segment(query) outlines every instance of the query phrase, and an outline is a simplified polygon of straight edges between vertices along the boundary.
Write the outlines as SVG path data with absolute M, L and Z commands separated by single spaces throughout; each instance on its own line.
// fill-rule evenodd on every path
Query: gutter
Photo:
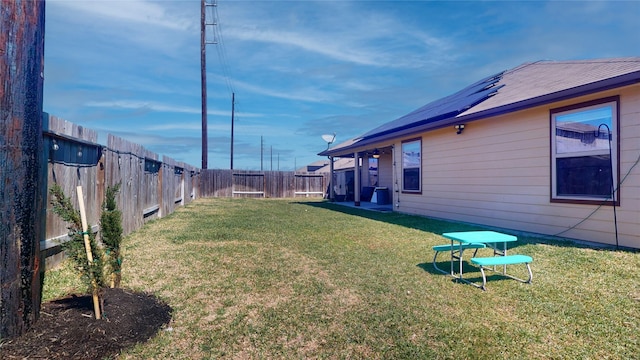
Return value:
M 351 156 L 356 149 L 400 137 L 415 135 L 427 131 L 434 130 L 453 125 L 462 122 L 470 122 L 515 112 L 551 103 L 608 90 L 635 84 L 640 83 L 640 71 L 636 71 L 630 73 L 560 91 L 485 110 L 480 112 L 457 117 L 455 116 L 408 128 L 400 129 L 397 131 L 380 135 L 380 136 L 357 140 L 345 147 L 329 149 L 317 154 L 321 156 L 330 156 L 337 157 L 346 155 Z

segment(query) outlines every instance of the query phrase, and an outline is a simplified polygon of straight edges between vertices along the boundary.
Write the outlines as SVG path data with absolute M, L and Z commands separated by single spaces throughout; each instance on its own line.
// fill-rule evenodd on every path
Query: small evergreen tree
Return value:
M 68 227 L 70 240 L 60 245 L 67 255 L 74 262 L 74 267 L 78 272 L 84 284 L 86 284 L 88 292 L 97 291 L 105 286 L 102 257 L 103 259 L 103 252 L 97 245 L 95 236 L 90 230 L 88 233 L 93 259 L 91 266 L 89 266 L 84 241 L 80 212 L 74 208 L 69 197 L 66 197 L 62 189 L 58 184 L 54 184 L 50 189 L 51 199 L 51 203 L 53 207 L 53 212 L 59 216 L 69 224 Z M 91 281 L 95 279 L 95 284 Z
M 122 257 L 120 247 L 122 240 L 122 212 L 118 210 L 115 198 L 120 188 L 120 183 L 113 186 L 109 186 L 106 191 L 105 201 L 103 205 L 100 222 L 101 226 L 101 240 L 105 247 L 106 259 L 110 271 L 111 287 L 119 287 L 121 276 Z

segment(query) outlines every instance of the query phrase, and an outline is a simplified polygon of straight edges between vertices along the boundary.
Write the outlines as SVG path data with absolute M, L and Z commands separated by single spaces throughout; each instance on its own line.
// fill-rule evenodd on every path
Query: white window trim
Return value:
M 401 188 L 403 193 L 412 194 L 422 194 L 422 157 L 423 153 L 422 148 L 422 138 L 414 138 L 416 139 L 411 139 L 401 142 L 401 149 L 400 153 L 401 159 L 400 158 L 401 167 Z M 405 168 L 404 157 L 404 146 L 413 143 L 418 143 L 418 147 L 420 152 L 420 156 L 417 169 L 418 169 L 418 189 L 405 189 L 405 169 L 413 169 L 414 167 Z
M 561 158 L 571 158 L 583 156 L 602 155 L 609 155 L 609 149 L 599 149 L 591 151 L 575 152 L 571 152 L 556 154 L 556 118 L 560 115 L 564 115 L 581 112 L 609 105 L 612 105 L 611 133 L 612 139 L 610 143 L 611 149 L 611 156 L 614 188 L 618 182 L 619 173 L 618 150 L 618 143 L 619 109 L 620 103 L 618 97 L 602 99 L 551 110 L 550 116 L 551 120 L 551 201 L 558 201 L 576 203 L 584 202 L 613 203 L 610 194 L 608 197 L 586 196 L 567 196 L 557 195 L 557 182 L 556 159 Z M 619 189 L 615 189 L 615 202 L 619 202 Z

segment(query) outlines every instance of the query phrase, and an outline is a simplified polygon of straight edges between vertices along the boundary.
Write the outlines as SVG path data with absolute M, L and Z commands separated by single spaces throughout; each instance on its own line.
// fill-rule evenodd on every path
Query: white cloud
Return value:
M 244 90 L 251 93 L 289 100 L 303 101 L 308 102 L 319 103 L 331 101 L 336 96 L 332 93 L 316 89 L 311 86 L 307 86 L 303 88 L 297 88 L 293 85 L 289 88 L 285 90 L 277 90 L 273 88 L 269 88 L 234 79 L 232 82 L 237 89 Z M 225 83 L 225 78 L 215 74 L 207 73 L 207 80 L 221 84 Z
M 145 127 L 145 130 L 152 131 L 157 131 L 180 130 L 202 130 L 202 122 L 181 122 L 179 123 L 168 123 L 158 124 L 150 126 Z M 209 130 L 209 125 L 208 128 Z
M 116 100 L 114 101 L 88 101 L 83 105 L 90 107 L 96 107 L 118 109 L 137 109 L 161 112 L 185 113 L 190 114 L 196 114 L 201 113 L 201 109 L 199 108 L 184 106 L 168 105 L 159 103 L 142 101 L 122 100 Z M 227 115 L 229 112 L 218 112 L 220 113 L 213 112 L 214 115 Z
M 251 136 L 272 135 L 281 137 L 285 135 L 283 129 L 280 124 L 274 125 L 258 124 L 252 123 L 250 124 L 239 122 L 234 123 L 234 132 L 243 136 Z M 195 130 L 200 131 L 202 128 L 202 123 L 199 121 L 191 121 L 187 122 L 178 122 L 157 124 L 144 127 L 144 130 L 153 131 L 191 130 Z M 230 122 L 210 122 L 207 125 L 207 129 L 210 134 L 230 134 Z
M 175 61 L 191 51 L 191 46 L 196 54 L 199 41 L 199 2 L 193 1 L 106 0 L 48 0 L 47 5 L 46 35 L 48 39 L 55 38 L 58 45 L 64 44 L 65 48 L 55 49 L 61 52 L 66 52 L 76 57 L 97 58 L 99 62 L 115 58 L 130 59 L 153 55 L 156 59 L 171 58 Z M 51 42 L 47 40 L 47 49 Z
M 144 0 L 130 0 L 122 1 L 112 0 L 108 1 L 102 0 L 48 0 L 47 3 L 66 8 L 72 12 L 81 12 L 88 16 L 93 16 L 111 20 L 117 22 L 135 23 L 147 26 L 153 26 L 175 30 L 187 30 L 193 28 L 194 19 L 186 17 L 170 11 L 167 7 L 163 6 L 158 3 Z
M 332 100 L 333 96 L 331 93 L 308 87 L 304 89 L 290 89 L 285 92 L 246 83 L 238 81 L 235 82 L 238 88 L 246 90 L 253 93 L 279 98 L 290 100 L 294 100 L 319 103 L 328 102 Z
M 440 62 L 428 59 L 439 59 L 437 56 L 424 56 L 429 53 L 436 55 L 445 54 L 446 42 L 436 39 L 428 35 L 413 31 L 408 34 L 383 34 L 379 39 L 370 35 L 365 38 L 350 38 L 335 34 L 315 34 L 265 29 L 232 27 L 226 34 L 236 40 L 247 41 L 253 41 L 288 46 L 301 49 L 311 53 L 322 55 L 329 58 L 354 64 L 378 67 L 403 68 L 416 68 L 430 62 Z M 393 46 L 420 46 L 424 48 L 424 53 L 409 51 L 404 51 L 400 48 L 396 48 L 396 52 L 384 51 L 383 43 L 397 41 Z M 401 39 L 403 35 L 407 36 L 402 43 L 389 37 Z
M 452 57 L 448 53 L 450 46 L 449 41 L 429 33 L 422 28 L 415 28 L 384 12 L 368 7 L 366 3 L 332 2 L 310 3 L 308 13 L 304 16 L 287 7 L 281 7 L 283 13 L 276 19 L 280 20 L 276 24 L 264 6 L 255 6 L 249 11 L 241 6 L 221 10 L 221 20 L 224 24 L 224 34 L 226 38 L 244 42 L 256 42 L 275 45 L 279 53 L 290 52 L 292 56 L 301 57 L 299 50 L 343 62 L 380 68 L 416 68 Z M 281 20 L 289 15 L 289 22 Z M 229 15 L 226 23 L 224 15 Z M 301 4 L 294 1 L 294 5 Z
M 177 105 L 145 101 L 121 100 L 117 100 L 113 101 L 89 101 L 84 103 L 84 106 L 91 107 L 118 109 L 127 109 L 174 113 L 195 114 L 201 114 L 202 112 L 200 107 L 181 106 Z M 216 110 L 207 109 L 208 115 L 230 116 L 230 111 Z M 251 113 L 241 113 L 241 117 L 261 117 L 261 114 Z
M 345 81 L 342 85 L 346 88 L 351 90 L 364 91 L 372 91 L 376 89 L 377 87 L 366 83 L 361 81 L 352 79 L 352 80 Z
M 364 65 L 382 66 L 389 65 L 381 62 L 378 54 L 364 49 L 351 48 L 337 42 L 329 42 L 325 40 L 316 38 L 311 35 L 292 32 L 267 30 L 267 29 L 232 28 L 227 34 L 238 40 L 265 42 L 291 46 L 300 48 L 307 51 L 323 55 L 333 59 L 350 62 L 357 64 Z

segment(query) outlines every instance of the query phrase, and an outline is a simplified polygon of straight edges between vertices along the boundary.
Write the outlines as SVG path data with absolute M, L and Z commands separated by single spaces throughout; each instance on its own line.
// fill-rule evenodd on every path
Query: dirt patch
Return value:
M 34 326 L 23 336 L 6 341 L 0 345 L 0 359 L 94 359 L 115 358 L 122 350 L 146 341 L 155 335 L 165 325 L 171 320 L 171 308 L 151 295 L 129 291 L 124 289 L 104 289 L 104 320 L 94 320 L 92 296 L 71 296 L 42 304 L 40 318 Z

